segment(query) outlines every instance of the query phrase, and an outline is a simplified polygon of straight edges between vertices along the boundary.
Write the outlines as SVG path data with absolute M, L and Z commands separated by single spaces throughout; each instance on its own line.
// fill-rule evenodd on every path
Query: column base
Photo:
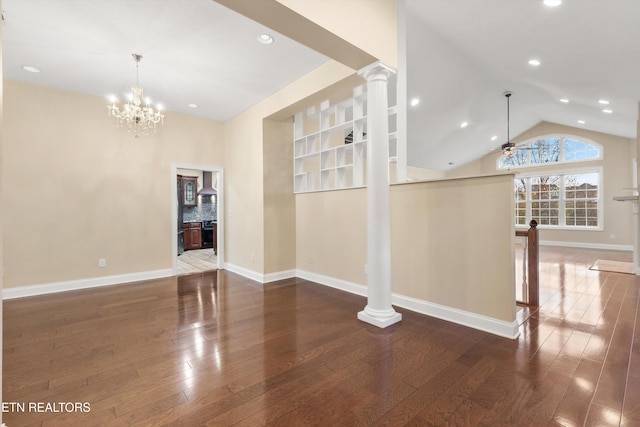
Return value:
M 362 321 L 371 324 L 380 328 L 385 328 L 402 320 L 402 315 L 391 308 L 385 311 L 377 310 L 372 309 L 367 306 L 365 309 L 357 314 L 357 318 Z

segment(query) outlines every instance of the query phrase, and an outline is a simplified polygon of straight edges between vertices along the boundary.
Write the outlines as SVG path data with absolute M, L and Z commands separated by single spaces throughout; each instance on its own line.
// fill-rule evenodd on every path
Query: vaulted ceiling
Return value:
M 541 0 L 514 1 L 510 0 L 406 0 L 408 81 L 408 98 L 419 97 L 422 102 L 414 108 L 409 107 L 409 163 L 435 169 L 449 169 L 486 154 L 507 141 L 506 99 L 502 94 L 511 90 L 510 139 L 540 122 L 544 121 L 632 138 L 636 138 L 640 89 L 640 50 L 637 44 L 640 39 L 640 0 L 564 0 L 559 7 L 546 7 Z M 534 67 L 527 62 L 536 58 L 541 64 Z
M 560 7 L 546 8 L 540 0 L 397 0 L 407 13 L 399 29 L 407 35 L 408 100 L 419 96 L 420 105 L 408 108 L 409 164 L 436 169 L 449 169 L 484 155 L 506 141 L 506 90 L 511 90 L 511 138 L 543 120 L 635 139 L 640 97 L 640 24 L 640 0 L 565 0 Z M 327 61 L 328 57 L 210 0 L 3 0 L 3 61 L 5 77 L 105 97 L 114 95 L 122 100 L 136 79 L 132 52 L 145 56 L 140 63 L 140 84 L 151 99 L 168 110 L 223 121 L 229 119 Z M 259 34 L 271 34 L 276 42 L 266 46 L 258 42 Z M 40 73 L 25 72 L 23 65 L 38 67 Z M 527 63 L 533 57 L 541 62 L 536 68 Z

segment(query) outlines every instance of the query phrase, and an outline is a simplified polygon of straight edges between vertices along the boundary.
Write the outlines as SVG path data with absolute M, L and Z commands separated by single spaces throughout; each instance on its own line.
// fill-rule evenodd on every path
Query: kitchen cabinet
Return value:
M 183 196 L 184 206 L 188 207 L 192 207 L 197 205 L 197 177 L 190 177 L 182 176 L 183 192 Z
M 196 249 L 200 249 L 202 245 L 202 222 L 194 222 L 190 223 L 183 223 L 184 237 L 184 250 Z

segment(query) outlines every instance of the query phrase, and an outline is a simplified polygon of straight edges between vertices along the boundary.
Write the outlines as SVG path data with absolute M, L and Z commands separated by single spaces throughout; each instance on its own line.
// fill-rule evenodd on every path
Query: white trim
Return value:
M 296 270 L 288 270 L 277 272 L 264 274 L 242 267 L 229 263 L 225 263 L 223 267 L 227 270 L 263 284 L 279 280 L 287 279 L 296 277 Z
M 448 321 L 510 339 L 516 339 L 519 335 L 519 325 L 515 320 L 511 323 L 469 312 L 393 293 L 392 296 L 392 303 L 397 306 L 422 314 Z M 322 275 L 301 270 L 297 270 L 296 275 L 303 279 L 351 293 L 363 296 L 367 296 L 367 290 L 366 286 Z
M 343 280 L 323 275 L 302 270 L 296 270 L 296 276 L 303 279 L 318 283 L 322 285 L 330 287 L 365 297 L 367 296 L 367 288 L 366 286 Z
M 560 139 L 559 145 L 560 151 L 559 156 L 559 160 L 555 162 L 541 163 L 536 163 L 534 164 L 528 163 L 524 165 L 515 165 L 507 167 L 501 167 L 500 163 L 503 158 L 502 156 L 497 157 L 496 162 L 496 170 L 504 170 L 523 169 L 550 166 L 551 165 L 561 165 L 581 163 L 593 161 L 602 161 L 604 158 L 604 147 L 603 145 L 592 140 L 575 135 L 569 134 L 548 134 L 531 138 L 521 142 L 516 143 L 515 147 L 517 151 L 519 146 L 521 150 L 523 146 L 529 147 L 531 143 L 542 140 L 553 139 Z M 584 142 L 599 149 L 599 156 L 594 158 L 582 159 L 564 160 L 564 142 L 566 139 L 577 140 L 581 142 Z M 530 162 L 530 151 L 527 155 L 527 162 Z
M 158 270 L 118 275 L 76 280 L 58 282 L 26 286 L 7 288 L 3 288 L 2 295 L 3 300 L 33 296 L 99 287 L 117 285 L 126 283 L 170 277 L 174 276 L 173 269 Z
M 558 225 L 542 224 L 538 224 L 538 229 L 580 231 L 603 231 L 605 222 L 604 195 L 604 170 L 603 166 L 578 168 L 562 171 L 551 169 L 544 171 L 537 171 L 531 174 L 517 173 L 514 179 L 526 180 L 525 184 L 527 195 L 532 194 L 531 185 L 531 179 L 557 175 L 560 179 L 560 185 L 559 198 L 554 201 L 558 201 Z M 566 199 L 566 181 L 564 177 L 577 174 L 598 174 L 598 226 L 586 226 L 566 225 L 566 204 L 576 199 Z M 543 202 L 546 200 L 537 200 L 526 198 L 526 211 L 525 220 L 528 225 L 532 218 L 532 203 L 536 201 Z M 516 228 L 527 228 L 524 224 L 516 224 Z M 514 222 L 515 220 L 515 209 L 514 211 Z M 515 204 L 519 203 L 516 199 Z
M 229 263 L 224 263 L 224 269 L 248 278 L 257 282 L 262 283 L 263 275 L 255 271 L 251 270 Z
M 296 277 L 296 271 L 297 270 L 293 269 L 292 270 L 288 270 L 277 272 L 264 274 L 263 277 L 263 283 L 267 283 L 285 279 L 293 278 Z
M 540 241 L 540 245 L 545 246 L 553 246 L 568 247 L 577 248 L 594 249 L 607 250 L 628 251 L 632 251 L 633 249 L 632 245 L 622 245 L 610 244 L 592 243 L 574 242 L 552 241 Z
M 511 323 L 470 312 L 417 299 L 393 293 L 392 300 L 395 305 L 423 314 L 479 330 L 510 339 L 517 339 L 520 335 L 518 322 L 515 320 Z
M 176 179 L 178 169 L 187 169 L 191 170 L 212 172 L 217 174 L 217 194 L 216 198 L 217 206 L 217 268 L 221 269 L 225 256 L 224 197 L 224 169 L 220 167 L 201 165 L 182 163 L 172 163 L 170 167 L 171 173 L 170 177 L 171 187 L 171 199 L 172 233 L 171 242 L 172 264 L 174 275 L 178 275 L 177 258 L 177 202 L 176 204 L 177 196 Z

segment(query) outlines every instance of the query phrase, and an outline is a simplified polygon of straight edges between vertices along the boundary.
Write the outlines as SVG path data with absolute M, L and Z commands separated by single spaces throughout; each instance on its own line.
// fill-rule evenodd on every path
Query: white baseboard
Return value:
M 158 270 L 118 275 L 67 281 L 25 286 L 18 287 L 4 288 L 2 292 L 2 299 L 5 300 L 33 296 L 76 290 L 115 285 L 132 282 L 170 277 L 174 275 L 173 269 L 164 269 Z
M 511 339 L 516 339 L 519 335 L 519 326 L 517 321 L 508 322 L 449 307 L 440 305 L 394 293 L 392 296 L 392 304 L 409 310 L 455 323 L 503 337 Z M 366 286 L 314 273 L 301 270 L 296 270 L 297 277 L 327 286 L 351 293 L 363 296 L 367 296 L 367 290 Z
M 229 263 L 224 263 L 224 269 L 248 278 L 263 284 L 279 280 L 296 277 L 296 270 L 287 270 L 279 272 L 269 273 L 265 274 L 261 273 L 251 270 Z
M 296 276 L 300 278 L 344 291 L 362 296 L 367 296 L 367 288 L 366 286 L 347 281 L 302 270 L 296 270 Z
M 509 322 L 504 321 L 442 305 L 397 294 L 392 294 L 392 301 L 393 304 L 416 312 L 479 330 L 510 339 L 516 339 L 520 335 L 519 330 L 519 325 L 517 321 Z
M 630 245 L 603 244 L 595 243 L 587 243 L 573 242 L 551 241 L 540 241 L 540 245 L 545 246 L 553 246 L 568 247 L 577 248 L 594 249 L 607 250 L 628 251 L 632 251 L 634 246 Z
M 263 277 L 263 283 L 267 283 L 285 279 L 293 278 L 296 277 L 296 271 L 297 270 L 293 269 L 292 270 L 288 270 L 277 272 L 264 274 Z

